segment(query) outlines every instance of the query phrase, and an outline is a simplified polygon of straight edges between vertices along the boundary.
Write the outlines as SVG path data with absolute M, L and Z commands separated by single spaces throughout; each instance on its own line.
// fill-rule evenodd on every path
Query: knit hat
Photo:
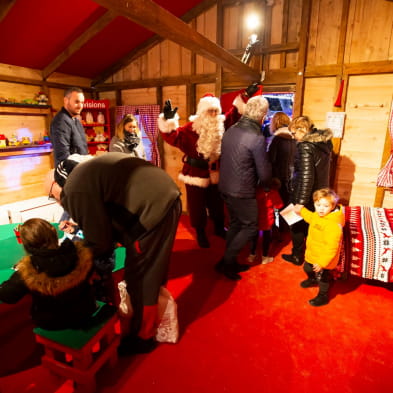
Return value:
M 210 93 L 206 93 L 200 100 L 197 107 L 197 114 L 199 115 L 204 112 L 210 109 L 217 109 L 220 115 L 222 111 L 220 103 L 220 100 L 212 94 Z
M 90 155 L 86 155 L 72 154 L 67 159 L 59 163 L 56 168 L 54 172 L 54 180 L 60 187 L 64 187 L 66 181 L 69 175 L 75 167 L 80 163 L 88 160 L 94 157 Z

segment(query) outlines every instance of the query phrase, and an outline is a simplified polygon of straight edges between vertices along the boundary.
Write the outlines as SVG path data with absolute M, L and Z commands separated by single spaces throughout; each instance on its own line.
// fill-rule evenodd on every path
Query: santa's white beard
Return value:
M 221 143 L 222 137 L 224 130 L 224 121 L 225 117 L 221 115 L 215 116 L 216 117 L 199 115 L 197 116 L 193 122 L 193 129 L 199 136 L 197 143 L 196 149 L 198 153 L 202 154 L 205 159 L 208 159 L 212 162 L 216 161 L 219 157 L 221 153 Z

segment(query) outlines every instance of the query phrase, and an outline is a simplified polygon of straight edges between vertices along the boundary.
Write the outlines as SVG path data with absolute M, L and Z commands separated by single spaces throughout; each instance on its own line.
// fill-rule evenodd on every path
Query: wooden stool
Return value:
M 92 393 L 96 391 L 96 381 L 95 377 L 98 370 L 107 362 L 113 368 L 117 361 L 117 348 L 120 342 L 120 337 L 115 330 L 115 326 L 118 321 L 118 316 L 115 308 L 106 304 L 98 301 L 99 308 L 91 318 L 91 323 L 87 328 L 81 329 L 68 329 L 56 331 L 47 330 L 40 328 L 35 328 L 34 331 L 37 342 L 44 345 L 45 353 L 41 359 L 42 365 L 47 368 L 53 373 L 70 379 L 74 382 L 75 392 Z

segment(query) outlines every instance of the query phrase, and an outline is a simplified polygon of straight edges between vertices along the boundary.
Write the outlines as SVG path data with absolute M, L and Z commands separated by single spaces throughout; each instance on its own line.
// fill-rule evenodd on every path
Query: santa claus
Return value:
M 177 108 L 173 109 L 170 100 L 166 101 L 163 110 L 158 119 L 158 125 L 162 138 L 169 144 L 180 149 L 184 153 L 183 160 L 183 168 L 178 178 L 185 183 L 187 198 L 187 203 L 191 226 L 196 230 L 198 245 L 202 248 L 210 247 L 209 241 L 206 235 L 207 218 L 212 219 L 216 235 L 225 237 L 224 220 L 224 206 L 218 190 L 219 170 L 219 159 L 221 151 L 221 141 L 224 131 L 239 119 L 246 101 L 259 90 L 259 86 L 255 83 L 236 97 L 231 108 L 225 115 L 221 114 L 220 100 L 211 94 L 207 94 L 201 98 L 198 104 L 196 114 L 190 117 L 190 122 L 179 128 Z

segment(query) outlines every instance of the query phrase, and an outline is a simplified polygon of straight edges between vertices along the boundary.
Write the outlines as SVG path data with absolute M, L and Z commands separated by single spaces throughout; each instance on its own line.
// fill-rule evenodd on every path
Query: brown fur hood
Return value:
M 81 242 L 70 243 L 76 248 L 76 253 L 73 255 L 75 259 L 72 263 L 72 268 L 63 274 L 59 275 L 50 274 L 47 270 L 41 270 L 34 261 L 34 256 L 27 256 L 22 258 L 16 265 L 16 269 L 30 291 L 38 292 L 44 295 L 54 296 L 73 288 L 84 282 L 92 270 L 93 264 L 93 259 L 91 250 L 83 246 Z M 59 266 L 64 260 L 52 258 L 51 264 L 58 265 L 61 271 L 64 266 Z M 69 243 L 65 247 L 70 248 Z
M 308 133 L 302 138 L 301 142 L 309 142 L 314 143 L 323 142 L 325 143 L 332 139 L 333 135 L 333 132 L 329 129 L 320 130 L 314 128 L 312 132 Z

